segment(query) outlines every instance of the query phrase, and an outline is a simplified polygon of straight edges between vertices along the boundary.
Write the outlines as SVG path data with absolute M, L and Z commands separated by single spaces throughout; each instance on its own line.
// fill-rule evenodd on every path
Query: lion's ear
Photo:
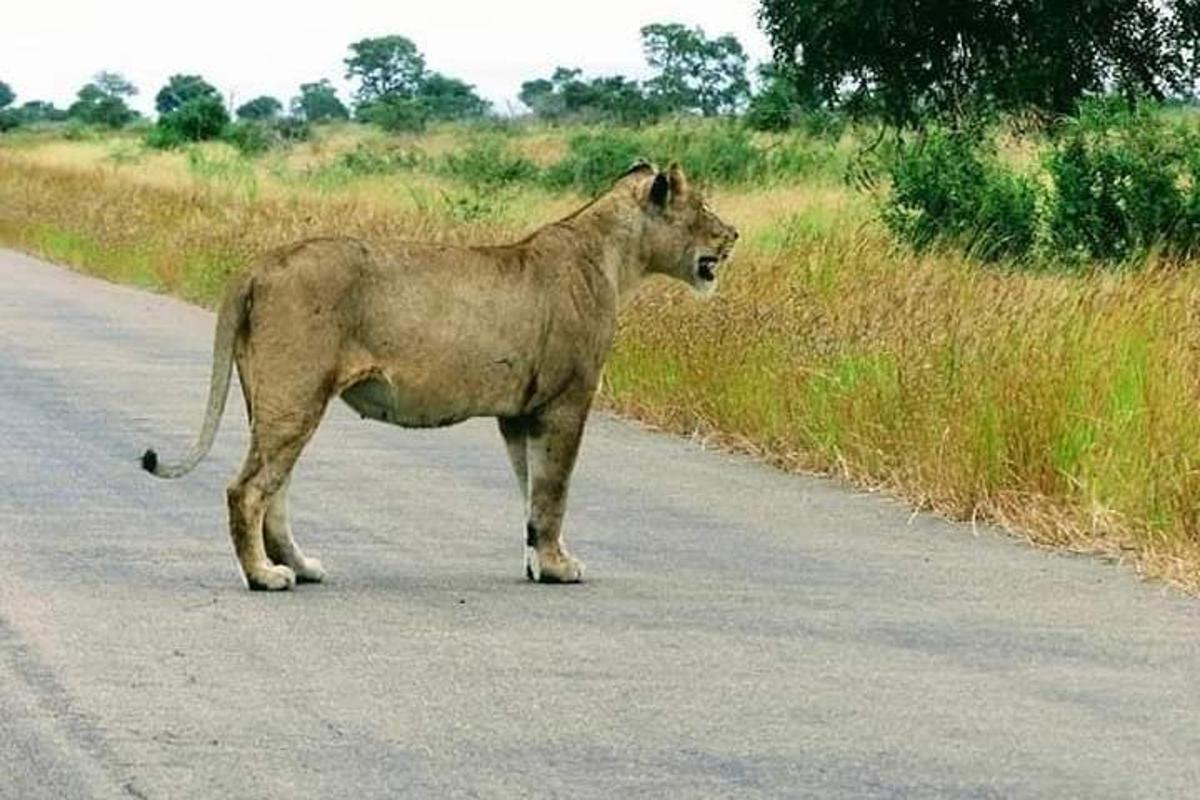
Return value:
M 664 173 L 660 172 L 655 177 L 649 191 L 649 201 L 652 206 L 660 209 L 665 208 L 669 199 L 671 189 L 669 177 Z
M 671 193 L 676 196 L 683 196 L 688 190 L 688 181 L 681 166 L 677 162 L 673 162 L 670 166 L 668 172 Z
M 654 169 L 653 165 L 645 158 L 639 157 L 631 164 L 629 168 L 624 174 L 629 175 L 647 172 L 652 172 Z

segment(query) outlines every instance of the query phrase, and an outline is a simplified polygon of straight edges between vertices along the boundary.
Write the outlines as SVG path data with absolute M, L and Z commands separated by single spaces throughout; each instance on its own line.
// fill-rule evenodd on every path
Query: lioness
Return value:
M 509 245 L 466 247 L 416 243 L 382 247 L 347 238 L 310 239 L 269 253 L 228 286 L 217 317 L 209 400 L 198 440 L 179 464 L 160 464 L 153 449 L 143 454 L 142 467 L 157 476 L 171 479 L 188 473 L 210 451 L 224 406 L 235 359 L 250 421 L 251 442 L 242 471 L 227 491 L 231 535 L 242 572 L 250 589 L 279 590 L 324 578 L 319 560 L 304 555 L 294 541 L 288 519 L 286 493 L 291 471 L 335 394 L 364 416 L 406 427 L 447 426 L 476 416 L 496 416 L 526 507 L 526 576 L 542 582 L 577 582 L 584 565 L 565 551 L 561 530 L 569 481 L 589 409 L 614 338 L 618 312 L 648 273 L 665 274 L 706 293 L 715 287 L 717 267 L 727 259 L 738 233 L 709 209 L 676 164 L 664 172 L 639 161 L 609 191 L 565 218 Z

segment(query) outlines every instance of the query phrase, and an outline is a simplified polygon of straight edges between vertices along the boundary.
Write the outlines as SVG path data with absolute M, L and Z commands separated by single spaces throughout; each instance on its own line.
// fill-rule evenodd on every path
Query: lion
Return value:
M 270 252 L 229 283 L 217 315 L 209 399 L 198 440 L 179 463 L 161 464 L 154 450 L 145 451 L 141 466 L 159 478 L 177 478 L 191 471 L 211 448 L 224 408 L 235 361 L 250 424 L 250 446 L 240 473 L 227 490 L 230 535 L 245 584 L 253 590 L 287 590 L 299 582 L 321 582 L 326 574 L 319 560 L 304 554 L 294 540 L 288 519 L 287 490 L 292 469 L 335 395 L 364 417 L 406 427 L 441 427 L 482 416 L 496 418 L 526 508 L 526 578 L 544 583 L 580 582 L 585 566 L 565 549 L 562 526 L 569 482 L 587 419 L 617 327 L 618 312 L 649 274 L 669 275 L 705 294 L 715 290 L 717 268 L 727 261 L 739 232 L 713 213 L 676 163 L 664 171 L 639 161 L 602 196 L 517 242 L 497 247 L 412 243 L 384 246 L 344 237 L 308 239 Z

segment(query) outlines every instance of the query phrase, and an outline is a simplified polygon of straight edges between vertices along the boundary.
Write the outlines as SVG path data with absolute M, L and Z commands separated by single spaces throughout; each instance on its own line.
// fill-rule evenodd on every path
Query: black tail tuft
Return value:
M 158 465 L 158 457 L 156 452 L 152 449 L 147 449 L 143 454 L 141 458 L 141 465 L 143 469 L 151 473 L 155 473 Z

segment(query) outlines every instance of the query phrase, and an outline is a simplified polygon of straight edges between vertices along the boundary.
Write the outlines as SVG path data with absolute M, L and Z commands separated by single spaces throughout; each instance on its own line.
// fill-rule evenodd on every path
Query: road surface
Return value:
M 207 389 L 212 316 L 175 300 L 99 282 L 4 250 L 0 255 L 0 798 L 777 798 L 1179 798 L 1200 796 L 1200 603 L 1097 560 L 1044 553 L 990 532 L 911 514 L 898 504 L 820 479 L 792 476 L 600 415 L 589 425 L 568 514 L 569 542 L 589 566 L 587 584 L 545 587 L 523 581 L 521 508 L 498 434 L 489 420 L 420 433 L 362 421 L 338 403 L 299 464 L 291 495 L 297 538 L 331 570 L 328 583 L 281 594 L 249 593 L 241 585 L 225 529 L 224 487 L 239 465 L 245 436 L 240 399 L 232 401 L 214 452 L 181 481 L 156 481 L 138 468 L 138 455 L 150 444 L 169 460 L 183 451 L 197 431 Z

